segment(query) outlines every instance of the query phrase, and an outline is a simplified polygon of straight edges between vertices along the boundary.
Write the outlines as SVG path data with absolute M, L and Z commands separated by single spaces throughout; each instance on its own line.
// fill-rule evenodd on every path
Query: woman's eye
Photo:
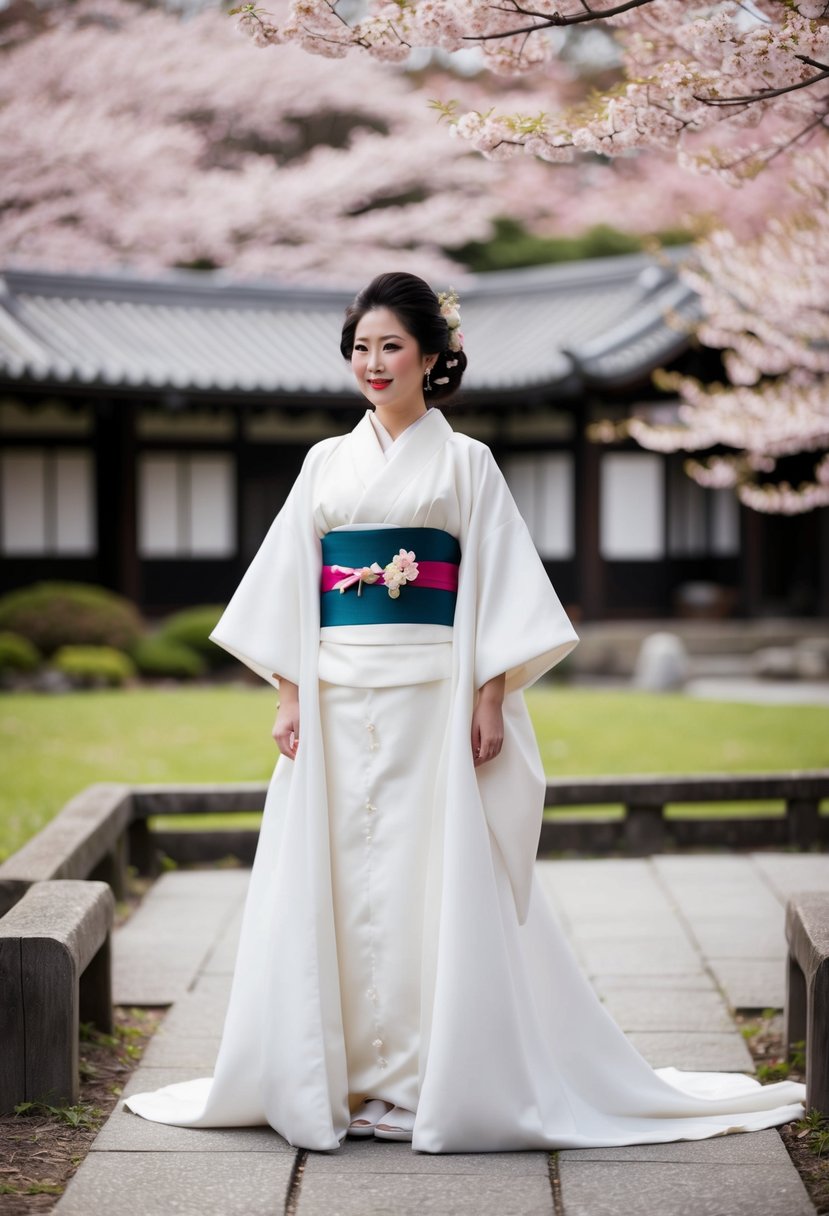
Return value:
M 401 349 L 397 344 L 389 343 L 384 346 L 385 350 L 395 351 Z

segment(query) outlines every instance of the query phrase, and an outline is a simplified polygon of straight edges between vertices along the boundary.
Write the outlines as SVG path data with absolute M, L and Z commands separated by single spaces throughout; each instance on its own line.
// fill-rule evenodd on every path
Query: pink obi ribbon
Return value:
M 376 562 L 367 567 L 353 567 L 338 565 L 323 565 L 321 573 L 321 591 L 345 590 L 358 583 L 358 593 L 361 589 L 360 582 L 377 582 L 383 573 L 383 568 Z M 417 564 L 418 571 L 415 585 L 422 588 L 428 588 L 454 592 L 458 591 L 458 565 L 451 562 L 419 560 Z M 363 571 L 374 573 L 375 578 L 363 578 Z

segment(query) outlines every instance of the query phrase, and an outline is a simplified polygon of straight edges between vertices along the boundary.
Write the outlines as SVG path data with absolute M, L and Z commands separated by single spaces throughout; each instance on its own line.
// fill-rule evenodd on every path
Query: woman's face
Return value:
M 434 364 L 436 355 L 423 355 L 415 338 L 405 330 L 399 318 L 388 308 L 377 308 L 366 313 L 356 326 L 351 365 L 358 387 L 370 403 L 376 407 L 403 412 L 425 406 L 423 394 L 423 381 L 426 370 Z

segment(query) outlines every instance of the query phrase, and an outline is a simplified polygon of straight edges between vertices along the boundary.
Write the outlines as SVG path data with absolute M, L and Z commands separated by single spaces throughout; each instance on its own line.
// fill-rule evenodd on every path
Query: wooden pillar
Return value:
M 102 578 L 106 585 L 136 602 L 140 601 L 141 591 L 140 568 L 137 552 L 135 405 L 130 401 L 107 398 L 96 403 L 95 447 L 97 498 L 98 538 Z
M 746 507 L 740 506 L 742 546 L 740 575 L 741 585 L 741 605 L 742 615 L 750 617 L 759 614 L 763 599 L 763 521 L 757 512 Z
M 236 535 L 234 565 L 237 577 L 241 577 L 245 567 L 244 542 L 247 521 L 244 517 L 246 505 L 243 489 L 246 473 L 243 407 L 240 405 L 233 408 L 234 431 L 231 451 L 234 458 L 234 470 L 236 525 Z
M 664 815 L 664 808 L 647 804 L 629 803 L 626 808 L 624 835 L 626 850 L 631 856 L 644 856 L 665 851 L 666 835 Z
M 819 798 L 791 798 L 787 800 L 786 813 L 788 827 L 789 843 L 803 850 L 813 848 L 818 840 L 819 826 Z
M 816 566 L 818 583 L 817 590 L 817 615 L 824 619 L 829 618 L 829 506 L 818 509 L 818 540 L 819 552 Z
M 598 619 L 605 615 L 603 566 L 599 543 L 600 497 L 600 456 L 602 445 L 588 440 L 584 431 L 590 419 L 589 402 L 584 402 L 576 415 L 575 462 L 575 515 L 577 599 L 582 608 L 583 620 Z

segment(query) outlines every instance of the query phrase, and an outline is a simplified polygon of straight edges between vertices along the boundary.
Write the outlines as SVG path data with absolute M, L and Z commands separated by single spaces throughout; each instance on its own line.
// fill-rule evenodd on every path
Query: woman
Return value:
M 387 273 L 374 280 L 347 311 L 340 346 L 370 407 L 352 432 L 317 443 L 211 637 L 281 690 L 274 734 L 281 752 L 269 790 L 245 907 L 237 962 L 214 1075 L 127 1098 L 126 1107 L 154 1121 L 204 1127 L 268 1123 L 295 1146 L 336 1150 L 347 1134 L 411 1140 L 413 1149 L 432 1152 L 605 1146 L 698 1138 L 777 1125 L 803 1114 L 804 1086 L 788 1081 L 762 1087 L 749 1077 L 651 1068 L 624 1036 L 594 994 L 536 885 L 533 870 L 543 807 L 544 776 L 522 690 L 571 651 L 578 641 L 488 447 L 453 430 L 436 404 L 457 390 L 466 365 L 456 296 L 438 297 L 415 275 Z

